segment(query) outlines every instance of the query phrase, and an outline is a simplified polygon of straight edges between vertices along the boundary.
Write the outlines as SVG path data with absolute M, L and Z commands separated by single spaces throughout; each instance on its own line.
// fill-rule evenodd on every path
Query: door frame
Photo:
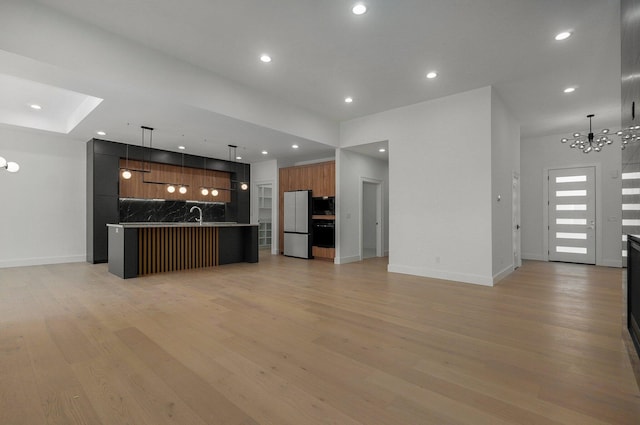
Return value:
M 545 167 L 542 174 L 543 184 L 543 195 L 542 199 L 543 209 L 543 261 L 549 261 L 549 203 L 549 182 L 548 178 L 549 174 L 549 170 L 579 168 L 590 167 L 594 167 L 595 173 L 595 226 L 596 224 L 595 239 L 596 255 L 595 266 L 603 265 L 603 255 L 602 242 L 603 236 L 602 232 L 603 224 L 602 185 L 601 180 L 601 166 L 597 163 L 583 163 L 581 164 L 572 164 L 560 166 Z
M 520 175 L 517 171 L 513 171 L 512 176 L 512 240 L 514 260 L 514 269 L 521 267 L 522 263 L 521 232 L 521 192 Z
M 377 223 L 376 234 L 376 257 L 384 257 L 383 225 L 384 227 L 383 212 L 382 188 L 383 180 L 364 177 L 360 177 L 359 194 L 359 257 L 361 262 L 363 258 L 363 239 L 364 235 L 363 222 L 364 209 L 363 206 L 364 184 L 372 184 L 376 186 L 376 219 Z

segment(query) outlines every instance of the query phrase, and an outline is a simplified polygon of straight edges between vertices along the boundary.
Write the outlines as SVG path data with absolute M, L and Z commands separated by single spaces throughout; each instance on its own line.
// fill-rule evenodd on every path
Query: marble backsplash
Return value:
M 198 206 L 202 209 L 204 222 L 221 222 L 225 221 L 226 204 L 222 203 L 204 203 L 188 201 L 157 200 L 119 199 L 119 208 L 120 222 L 195 222 L 199 214 L 197 210 L 193 212 L 188 211 L 194 206 Z

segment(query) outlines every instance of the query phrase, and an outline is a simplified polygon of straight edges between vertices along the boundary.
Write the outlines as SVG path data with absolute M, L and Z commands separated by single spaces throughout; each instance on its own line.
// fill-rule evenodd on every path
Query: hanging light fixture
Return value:
M 121 168 L 121 177 L 128 180 L 132 178 L 133 172 L 149 173 L 152 171 L 146 169 L 146 162 L 145 139 L 145 133 L 148 129 L 149 133 L 149 149 L 151 152 L 152 146 L 153 128 L 146 126 L 141 126 L 141 147 L 143 151 L 142 163 L 142 167 L 139 169 L 129 167 L 129 144 L 126 145 L 125 166 L 124 168 Z M 143 182 L 146 183 L 146 182 L 143 176 Z M 151 159 L 151 154 L 149 154 L 149 159 Z
M 237 149 L 237 145 L 230 145 L 232 144 L 228 145 L 229 149 L 229 161 L 237 162 L 236 159 L 238 158 L 236 154 Z M 242 181 L 238 182 L 240 183 L 240 189 L 244 191 L 248 190 L 248 185 L 245 180 L 245 168 L 246 164 L 242 164 L 243 177 Z
M 18 163 L 12 161 L 8 161 L 3 157 L 0 156 L 0 168 L 2 168 L 8 171 L 8 172 L 15 173 L 19 171 L 20 167 Z
M 182 153 L 181 160 L 181 173 L 180 180 L 184 182 L 184 153 Z M 178 191 L 182 194 L 186 194 L 187 192 L 187 186 L 183 184 L 180 184 Z M 169 187 L 173 187 L 173 185 L 171 185 L 166 189 L 169 191 Z M 175 192 L 175 188 L 174 186 L 174 190 Z M 174 192 L 169 192 L 171 193 L 173 193 Z
M 125 168 L 123 169 L 121 174 L 122 178 L 126 179 L 130 179 L 132 177 L 132 173 L 129 169 L 128 158 L 129 160 L 129 144 L 127 144 L 126 147 L 126 159 Z
M 615 134 L 621 138 L 621 148 L 625 149 L 626 145 L 639 140 L 640 138 L 640 125 L 633 125 L 613 133 L 608 129 L 604 129 L 599 133 L 593 133 L 592 128 L 591 121 L 595 114 L 591 114 L 586 116 L 589 118 L 589 133 L 585 135 L 577 132 L 573 134 L 573 139 L 566 138 L 562 138 L 560 142 L 564 143 L 571 142 L 570 147 L 573 148 L 578 148 L 585 153 L 588 153 L 593 151 L 600 152 L 605 145 L 610 145 L 614 142 L 610 137 L 611 134 Z
M 240 186 L 241 190 L 245 191 L 248 189 L 248 185 L 246 182 L 246 177 L 245 170 L 246 164 L 244 163 L 242 164 L 243 172 L 243 178 Z
M 203 183 L 201 189 L 201 193 L 203 196 L 207 196 L 209 194 L 209 190 L 206 186 L 205 188 L 206 176 L 206 172 L 207 174 L 206 167 L 206 156 L 203 160 L 203 174 L 202 181 Z
M 229 147 L 229 161 L 232 161 L 237 162 L 236 159 L 238 158 L 236 154 L 237 149 L 237 145 L 228 145 Z M 240 189 L 244 191 L 248 190 L 248 185 L 245 180 L 246 174 L 245 175 L 245 170 L 246 164 L 243 163 L 242 166 L 243 175 L 242 177 L 242 181 L 238 182 L 240 183 Z
M 627 144 L 633 142 L 640 140 L 640 125 L 636 125 L 634 126 L 630 126 L 627 128 L 616 132 L 617 135 L 621 137 L 622 142 L 621 149 L 625 149 Z
M 593 151 L 600 152 L 603 146 L 612 144 L 613 140 L 609 138 L 610 133 L 610 129 L 604 129 L 597 133 L 593 133 L 592 126 L 592 119 L 595 114 L 590 114 L 586 116 L 589 118 L 589 131 L 587 135 L 577 132 L 573 134 L 573 139 L 563 138 L 561 140 L 562 144 L 571 141 L 570 148 L 579 148 L 584 153 L 589 153 Z

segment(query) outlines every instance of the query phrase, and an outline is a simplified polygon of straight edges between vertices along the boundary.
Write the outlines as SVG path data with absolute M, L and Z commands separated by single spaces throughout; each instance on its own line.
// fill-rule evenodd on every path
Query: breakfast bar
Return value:
M 258 225 L 223 222 L 177 222 L 144 222 L 142 223 L 128 223 L 108 224 L 108 271 L 124 279 L 150 274 L 216 266 L 241 262 L 258 263 Z

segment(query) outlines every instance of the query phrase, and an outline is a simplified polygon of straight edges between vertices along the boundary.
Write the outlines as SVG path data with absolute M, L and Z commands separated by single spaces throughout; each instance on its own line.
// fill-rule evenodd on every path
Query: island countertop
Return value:
M 150 228 L 173 227 L 238 227 L 259 226 L 256 224 L 241 223 L 231 222 L 204 222 L 201 224 L 198 222 L 124 222 L 122 223 L 111 223 L 107 224 L 107 227 L 127 228 Z

